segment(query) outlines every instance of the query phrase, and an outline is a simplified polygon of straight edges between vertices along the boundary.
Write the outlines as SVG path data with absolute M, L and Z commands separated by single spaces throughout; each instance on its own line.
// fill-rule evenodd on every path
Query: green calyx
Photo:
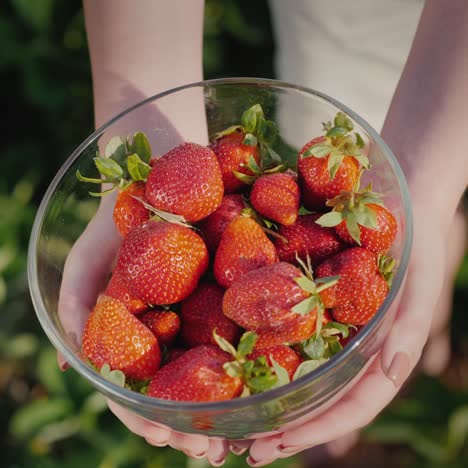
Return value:
M 126 383 L 126 376 L 122 371 L 118 370 L 111 370 L 110 364 L 106 363 L 101 367 L 99 374 L 103 377 L 109 381 L 121 387 L 125 387 Z
M 396 260 L 390 256 L 382 254 L 378 256 L 378 269 L 381 274 L 385 280 L 389 288 L 391 288 L 394 276 L 394 268 L 396 264 Z
M 118 386 L 126 388 L 139 393 L 146 394 L 147 389 L 150 382 L 150 380 L 138 380 L 133 378 L 129 378 L 120 370 L 115 369 L 111 370 L 110 364 L 106 363 L 102 365 L 101 369 L 97 369 L 101 376 Z
M 133 182 L 140 181 L 145 181 L 151 169 L 149 163 L 152 154 L 149 142 L 145 134 L 141 132 L 136 132 L 132 138 L 114 137 L 110 140 L 105 149 L 105 154 L 103 157 L 98 151 L 94 161 L 95 165 L 102 177 L 103 178 L 91 178 L 83 176 L 79 170 L 76 173 L 77 179 L 82 182 L 96 184 L 110 184 L 111 188 L 101 192 L 89 192 L 90 195 L 99 197 L 112 192 L 117 189 L 124 189 Z
M 336 197 L 327 201 L 327 206 L 334 208 L 329 212 L 316 219 L 316 223 L 324 227 L 334 227 L 345 221 L 347 229 L 350 235 L 357 244 L 361 246 L 360 237 L 360 226 L 375 230 L 379 229 L 376 211 L 369 206 L 372 204 L 383 206 L 382 198 L 381 194 L 372 191 L 370 184 L 363 192 L 351 191 L 343 191 Z
M 311 372 L 327 361 L 333 356 L 343 349 L 340 341 L 340 337 L 345 338 L 349 336 L 349 330 L 357 328 L 352 325 L 335 322 L 328 322 L 322 329 L 320 334 L 315 334 L 311 337 L 298 344 L 299 351 L 305 360 L 301 363 L 295 372 L 292 380 L 296 380 L 306 374 Z
M 279 166 L 285 166 L 280 155 L 273 150 L 272 146 L 275 141 L 278 134 L 278 129 L 276 123 L 265 118 L 264 112 L 260 104 L 255 104 L 245 111 L 241 117 L 241 124 L 231 126 L 216 135 L 217 139 L 235 132 L 242 132 L 244 135 L 243 144 L 251 146 L 258 146 L 260 151 L 260 164 L 258 168 L 262 173 L 266 169 Z M 233 172 L 242 182 L 252 183 L 256 176 L 251 180 L 242 178 L 243 174 L 237 172 Z M 257 177 L 259 173 L 254 171 L 255 167 L 250 167 L 257 165 L 256 160 L 253 166 L 249 160 L 247 166 Z
M 310 294 L 309 296 L 291 308 L 291 311 L 304 316 L 315 310 L 317 314 L 317 323 L 315 336 L 319 336 L 322 328 L 323 316 L 325 309 L 323 302 L 320 296 L 320 292 L 336 284 L 339 280 L 339 276 L 327 277 L 321 278 L 314 280 L 310 258 L 307 254 L 307 262 L 305 263 L 296 255 L 296 259 L 305 273 L 301 276 L 295 279 L 296 283 L 300 286 L 302 290 Z
M 150 219 L 157 221 L 165 221 L 187 227 L 191 227 L 189 223 L 186 220 L 184 216 L 171 213 L 160 210 L 154 207 L 146 202 L 141 198 L 134 195 L 131 195 L 134 199 L 140 202 L 152 215 Z
M 305 359 L 314 360 L 328 359 L 333 356 L 342 349 L 340 338 L 347 338 L 349 335 L 349 331 L 351 328 L 356 329 L 353 325 L 334 322 L 329 322 L 323 326 L 321 332 L 300 343 L 299 346 L 301 353 Z
M 361 151 L 365 144 L 360 134 L 356 132 L 352 133 L 354 126 L 350 118 L 342 112 L 338 112 L 335 117 L 333 122 L 327 122 L 323 123 L 323 128 L 325 135 L 325 139 L 308 148 L 302 155 L 303 158 L 311 157 L 322 158 L 328 157 L 328 171 L 331 179 L 334 178 L 345 156 L 350 156 L 354 158 L 359 162 L 360 166 L 366 169 L 370 167 L 368 158 Z
M 272 361 L 273 366 L 269 366 L 265 356 L 261 356 L 253 360 L 246 357 L 253 352 L 257 338 L 257 334 L 251 331 L 245 332 L 240 339 L 237 349 L 225 339 L 217 334 L 215 329 L 212 334 L 216 342 L 221 349 L 233 356 L 234 360 L 224 364 L 224 368 L 227 374 L 234 378 L 238 377 L 244 382 L 244 388 L 241 396 L 245 396 L 266 391 L 288 382 L 284 382 L 284 374 L 288 372 L 277 363 Z

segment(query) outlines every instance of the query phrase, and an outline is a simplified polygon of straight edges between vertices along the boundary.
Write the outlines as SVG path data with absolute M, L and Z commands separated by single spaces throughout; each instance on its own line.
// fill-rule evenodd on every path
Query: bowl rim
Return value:
M 412 209 L 407 183 L 399 163 L 391 150 L 370 124 L 348 107 L 330 96 L 310 88 L 274 79 L 246 77 L 232 77 L 198 81 L 173 88 L 146 98 L 118 114 L 93 132 L 68 157 L 51 182 L 45 193 L 37 211 L 30 238 L 28 252 L 28 280 L 32 302 L 42 328 L 54 346 L 77 372 L 101 392 L 120 401 L 125 400 L 129 403 L 141 405 L 154 410 L 199 413 L 235 410 L 263 403 L 286 396 L 330 372 L 350 355 L 365 344 L 382 319 L 401 288 L 407 271 L 413 236 Z M 66 344 L 48 313 L 38 287 L 37 259 L 36 255 L 40 231 L 49 202 L 62 178 L 84 149 L 101 136 L 107 128 L 126 115 L 148 103 L 190 88 L 217 86 L 220 85 L 251 85 L 296 90 L 319 98 L 351 117 L 358 125 L 362 127 L 381 149 L 392 168 L 400 184 L 404 210 L 405 232 L 402 254 L 397 271 L 387 297 L 374 316 L 349 345 L 315 370 L 288 384 L 268 391 L 247 397 L 215 402 L 189 402 L 159 399 L 138 393 L 110 382 L 82 361 Z

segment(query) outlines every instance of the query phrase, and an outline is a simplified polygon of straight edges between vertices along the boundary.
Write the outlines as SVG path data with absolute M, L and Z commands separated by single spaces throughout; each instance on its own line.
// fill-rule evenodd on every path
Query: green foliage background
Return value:
M 0 385 L 0 431 L 2 467 L 148 467 L 204 467 L 204 461 L 188 460 L 184 455 L 171 449 L 151 447 L 123 427 L 107 410 L 103 398 L 71 370 L 63 374 L 57 369 L 54 351 L 39 326 L 30 301 L 26 275 L 27 245 L 35 211 L 47 185 L 66 157 L 93 129 L 91 77 L 80 1 L 34 0 L 5 0 L 0 7 L 0 73 L 4 114 L 0 147 L 2 170 L 0 174 Z M 464 262 L 456 283 L 452 329 L 453 358 L 449 369 L 440 378 L 416 377 L 403 393 L 364 433 L 359 444 L 338 466 L 468 467 L 468 320 L 466 316 L 468 296 L 468 261 Z M 266 1 L 206 0 L 204 77 L 239 76 L 274 76 L 272 63 L 273 43 Z M 301 467 L 301 461 L 297 458 L 275 462 L 274 467 Z M 241 457 L 230 456 L 225 466 L 230 468 L 247 466 Z

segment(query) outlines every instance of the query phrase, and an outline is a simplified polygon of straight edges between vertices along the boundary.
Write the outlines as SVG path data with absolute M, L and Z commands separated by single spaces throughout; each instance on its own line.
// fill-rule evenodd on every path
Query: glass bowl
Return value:
M 374 129 L 354 112 L 335 100 L 316 91 L 274 80 L 243 78 L 232 78 L 206 81 L 182 86 L 147 99 L 120 114 L 91 135 L 71 154 L 52 181 L 39 207 L 30 239 L 28 272 L 32 299 L 39 320 L 47 336 L 73 369 L 107 397 L 133 412 L 149 420 L 164 424 L 177 431 L 236 439 L 273 431 L 298 423 L 306 415 L 318 414 L 343 395 L 362 373 L 380 348 L 394 320 L 409 258 L 412 235 L 412 221 L 408 189 L 402 172 L 393 154 Z M 204 144 L 217 132 L 238 122 L 243 111 L 256 103 L 260 103 L 267 119 L 275 120 L 279 126 L 280 138 L 274 148 L 281 154 L 294 158 L 301 147 L 314 136 L 321 134 L 322 122 L 332 120 L 337 111 L 343 111 L 353 120 L 356 131 L 360 132 L 366 142 L 372 169 L 368 175 L 373 180 L 373 189 L 384 194 L 385 203 L 395 215 L 398 223 L 398 234 L 391 251 L 397 261 L 396 274 L 387 298 L 373 318 L 344 349 L 319 368 L 287 385 L 253 396 L 215 403 L 178 402 L 155 399 L 121 387 L 105 379 L 90 366 L 80 351 L 80 331 L 70 332 L 70 322 L 83 324 L 82 320 L 63 320 L 64 312 L 68 318 L 79 314 L 80 310 L 74 310 L 72 297 L 66 311 L 59 311 L 59 296 L 66 258 L 100 205 L 98 200 L 90 198 L 87 185 L 77 181 L 76 171 L 89 175 L 95 171 L 93 160 L 97 147 L 103 149 L 113 135 L 132 135 L 137 131 L 144 131 L 150 140 L 154 154 L 162 154 L 184 140 Z M 98 256 L 104 244 L 97 243 L 95 252 Z

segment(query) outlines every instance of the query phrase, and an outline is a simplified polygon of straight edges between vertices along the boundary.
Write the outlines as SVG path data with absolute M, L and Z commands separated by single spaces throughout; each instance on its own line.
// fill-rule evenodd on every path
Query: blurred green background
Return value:
M 170 449 L 151 447 L 123 427 L 107 410 L 103 399 L 71 370 L 63 374 L 57 369 L 54 351 L 39 326 L 30 301 L 26 276 L 27 244 L 35 212 L 44 190 L 61 164 L 79 142 L 93 130 L 91 79 L 81 5 L 80 1 L 34 0 L 4 0 L 0 7 L 0 70 L 4 116 L 2 126 L 0 188 L 0 411 L 1 467 L 130 467 L 176 467 L 199 468 L 207 466 L 203 460 L 188 460 L 184 455 Z M 358 467 L 468 467 L 468 262 L 466 258 L 457 279 L 454 297 L 454 317 L 451 324 L 453 357 L 449 367 L 440 378 L 417 376 L 404 389 L 401 396 L 362 434 L 360 443 L 341 460 L 323 466 Z M 266 1 L 206 0 L 204 77 L 239 76 L 254 76 L 274 77 L 272 61 L 273 42 Z M 273 463 L 273 467 L 306 467 L 298 457 Z M 247 466 L 243 457 L 229 456 L 225 466 L 230 468 Z

